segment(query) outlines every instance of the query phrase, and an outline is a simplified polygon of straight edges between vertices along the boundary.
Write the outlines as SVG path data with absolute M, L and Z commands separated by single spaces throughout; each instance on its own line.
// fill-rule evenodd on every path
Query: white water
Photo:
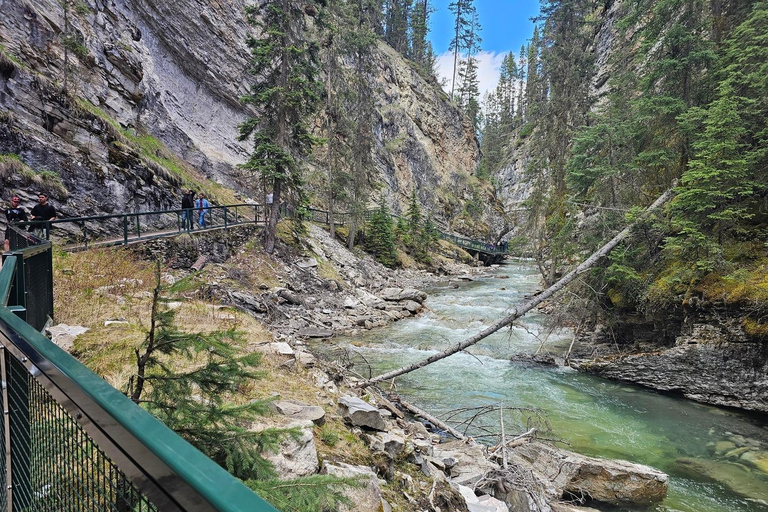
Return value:
M 572 450 L 589 455 L 624 459 L 653 466 L 671 475 L 670 494 L 663 504 L 654 508 L 654 512 L 768 512 L 768 474 L 758 471 L 736 455 L 715 454 L 716 450 L 735 440 L 735 447 L 746 446 L 752 454 L 765 455 L 768 463 L 768 429 L 764 420 L 742 414 L 656 393 L 639 387 L 611 382 L 563 368 L 544 368 L 509 362 L 509 355 L 520 352 L 532 353 L 547 334 L 541 314 L 529 313 L 511 329 L 498 333 L 468 350 L 473 354 L 460 353 L 396 379 L 397 389 L 405 399 L 443 418 L 456 409 L 501 404 L 510 409 L 504 420 L 507 430 L 525 431 L 530 421 L 549 423 L 554 436 L 569 443 Z M 447 284 L 428 291 L 427 310 L 417 318 L 407 319 L 356 338 L 335 341 L 348 344 L 372 365 L 374 375 L 420 359 L 479 332 L 482 328 L 499 319 L 525 295 L 534 292 L 540 282 L 536 269 L 530 262 L 512 262 L 496 270 L 495 275 L 508 275 L 508 279 L 488 277 L 453 288 Z M 682 468 L 681 457 L 709 464 L 719 483 L 699 471 Z M 548 336 L 547 347 L 558 346 L 561 354 L 569 334 L 554 332 Z M 485 418 L 488 427 L 497 430 L 498 413 Z M 535 409 L 543 414 L 544 420 L 537 414 L 514 409 Z

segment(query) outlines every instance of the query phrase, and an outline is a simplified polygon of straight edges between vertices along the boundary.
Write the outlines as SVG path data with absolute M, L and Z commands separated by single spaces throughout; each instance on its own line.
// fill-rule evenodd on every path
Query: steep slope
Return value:
M 211 185 L 211 181 L 241 190 L 253 181 L 239 174 L 237 166 L 247 158 L 249 145 L 237 141 L 237 127 L 249 114 L 239 100 L 249 85 L 247 35 L 249 30 L 244 17 L 245 1 L 219 2 L 192 0 L 170 3 L 87 0 L 76 2 L 67 14 L 55 0 L 7 2 L 0 24 L 0 154 L 15 155 L 28 167 L 25 177 L 6 172 L 2 178 L 6 189 L 38 188 L 43 170 L 56 172 L 69 193 L 54 194 L 54 202 L 69 216 L 124 210 L 146 210 L 177 207 L 179 187 L 188 186 L 209 190 L 219 202 L 233 196 L 228 190 Z M 474 134 L 457 107 L 449 103 L 436 84 L 426 81 L 392 49 L 381 43 L 375 52 L 376 144 L 374 160 L 395 211 L 415 186 L 428 209 L 437 204 L 435 190 L 463 183 L 474 171 L 479 152 Z

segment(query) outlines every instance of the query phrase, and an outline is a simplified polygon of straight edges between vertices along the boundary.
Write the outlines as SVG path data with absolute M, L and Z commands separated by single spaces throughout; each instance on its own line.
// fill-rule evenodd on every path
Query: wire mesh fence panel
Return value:
M 26 321 L 37 330 L 42 330 L 46 323 L 48 318 L 52 314 L 53 292 L 50 286 L 51 272 L 50 260 L 51 254 L 46 251 L 34 255 L 24 260 L 24 278 L 26 298 L 27 316 Z
M 19 250 L 39 245 L 46 241 L 25 230 L 17 226 L 12 225 L 7 227 L 8 232 L 9 244 L 10 250 Z
M 8 387 L 9 422 L 11 426 L 11 494 L 13 510 L 43 512 L 149 512 L 159 510 L 130 483 L 126 477 L 77 422 L 29 373 L 22 363 L 6 351 L 7 380 L 15 385 Z

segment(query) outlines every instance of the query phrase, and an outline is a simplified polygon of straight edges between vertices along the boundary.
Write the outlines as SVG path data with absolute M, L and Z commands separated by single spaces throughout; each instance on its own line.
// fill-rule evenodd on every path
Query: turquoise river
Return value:
M 525 431 L 531 423 L 549 432 L 548 436 L 565 441 L 565 447 L 586 455 L 623 459 L 652 466 L 670 474 L 669 497 L 651 512 L 768 512 L 768 442 L 768 422 L 765 418 L 701 404 L 627 384 L 608 381 L 565 368 L 542 367 L 510 362 L 510 356 L 520 352 L 533 353 L 545 337 L 547 350 L 562 356 L 570 341 L 570 332 L 547 334 L 543 315 L 531 312 L 511 329 L 505 329 L 469 349 L 469 353 L 460 353 L 396 379 L 396 390 L 403 398 L 439 417 L 465 417 L 481 407 L 504 406 L 506 434 Z M 448 283 L 428 289 L 427 309 L 418 316 L 355 337 L 338 340 L 372 365 L 374 375 L 419 360 L 471 336 L 505 315 L 510 308 L 541 285 L 536 267 L 528 261 L 511 261 L 472 281 Z M 498 432 L 498 412 L 477 417 L 470 432 L 481 438 L 480 427 Z M 358 372 L 366 365 L 356 365 Z

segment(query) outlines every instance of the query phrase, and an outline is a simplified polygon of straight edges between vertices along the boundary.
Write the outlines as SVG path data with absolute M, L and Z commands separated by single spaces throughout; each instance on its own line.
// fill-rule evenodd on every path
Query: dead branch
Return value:
M 513 309 L 512 313 L 479 333 L 445 350 L 420 361 L 357 384 L 361 388 L 411 372 L 464 350 L 510 324 L 565 287 L 578 276 L 588 270 L 603 258 L 622 241 L 628 237 L 636 222 L 625 228 L 612 239 L 557 282 L 539 294 Z M 672 197 L 675 184 L 673 182 L 673 187 L 668 190 L 649 206 L 645 213 L 646 214 L 660 207 Z M 646 215 L 642 215 L 638 221 L 642 219 Z

